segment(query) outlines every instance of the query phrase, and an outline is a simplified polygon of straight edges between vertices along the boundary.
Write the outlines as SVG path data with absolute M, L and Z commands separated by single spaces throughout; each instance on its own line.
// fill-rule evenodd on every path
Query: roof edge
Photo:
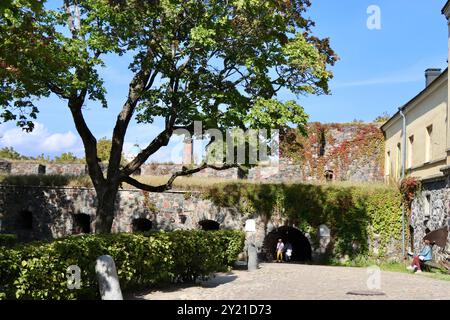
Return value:
M 437 80 L 441 79 L 443 76 L 448 74 L 448 68 L 446 68 L 432 83 L 423 90 L 420 92 L 405 104 L 398 109 L 403 111 L 412 103 L 426 93 L 433 85 L 433 84 L 437 83 Z M 398 110 L 394 115 L 387 120 L 380 128 L 383 132 L 385 127 L 385 126 L 398 116 L 400 112 Z M 450 0 L 448 1 L 449 9 L 450 7 Z
M 449 9 L 450 5 L 450 0 L 448 0 L 444 6 L 441 11 L 441 13 L 445 15 L 446 11 Z

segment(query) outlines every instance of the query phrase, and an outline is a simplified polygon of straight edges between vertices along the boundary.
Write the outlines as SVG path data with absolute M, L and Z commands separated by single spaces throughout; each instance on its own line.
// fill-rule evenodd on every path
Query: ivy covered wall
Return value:
M 280 134 L 280 153 L 283 160 L 299 166 L 298 172 L 299 180 L 308 181 L 322 181 L 326 179 L 326 174 L 331 172 L 333 180 L 344 181 L 383 181 L 384 138 L 378 124 L 355 123 L 345 124 L 324 124 L 315 122 L 308 124 L 306 137 L 294 128 Z
M 331 235 L 330 242 L 326 249 L 326 256 L 330 259 L 346 257 L 352 259 L 358 256 L 369 256 L 377 258 L 397 258 L 401 253 L 401 196 L 397 189 L 385 186 L 352 186 L 301 184 L 245 184 L 229 184 L 219 185 L 208 190 L 205 196 L 221 207 L 234 207 L 238 211 L 249 217 L 262 217 L 268 224 L 267 229 L 272 228 L 271 224 L 295 226 L 308 236 L 313 248 L 320 249 L 319 227 L 324 224 L 330 229 Z

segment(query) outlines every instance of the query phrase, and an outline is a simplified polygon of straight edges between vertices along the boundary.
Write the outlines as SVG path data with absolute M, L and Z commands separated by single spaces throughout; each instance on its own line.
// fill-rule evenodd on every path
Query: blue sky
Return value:
M 447 24 L 441 13 L 445 0 L 338 0 L 312 0 L 312 6 L 307 14 L 316 22 L 315 34 L 321 37 L 330 37 L 332 46 L 340 58 L 333 70 L 334 78 L 330 84 L 332 94 L 328 96 L 296 97 L 283 92 L 279 98 L 285 100 L 295 98 L 310 116 L 310 121 L 333 122 L 347 122 L 355 119 L 369 121 L 384 112 L 391 114 L 425 87 L 424 70 L 431 67 L 445 68 L 447 64 Z M 30 134 L 23 133 L 11 124 L 0 124 L 0 147 L 11 146 L 23 154 L 33 156 L 43 153 L 53 156 L 69 150 L 80 156 L 84 154 L 81 143 L 64 102 L 54 97 L 39 102 L 40 110 L 36 131 Z M 97 137 L 110 137 L 115 119 L 125 99 L 131 74 L 127 69 L 128 62 L 109 56 L 106 60 L 108 67 L 102 71 L 108 92 L 109 109 L 103 109 L 97 104 L 89 102 L 86 107 L 85 113 L 88 124 Z M 139 150 L 132 146 L 137 143 L 142 147 L 160 131 L 162 126 L 159 120 L 147 127 L 132 123 L 126 137 L 125 153 L 132 155 Z M 181 146 L 175 139 L 169 147 L 161 150 L 150 159 L 154 161 L 180 161 Z M 369 30 L 366 25 L 369 15 L 366 10 L 371 5 L 377 5 L 381 10 L 381 30 Z

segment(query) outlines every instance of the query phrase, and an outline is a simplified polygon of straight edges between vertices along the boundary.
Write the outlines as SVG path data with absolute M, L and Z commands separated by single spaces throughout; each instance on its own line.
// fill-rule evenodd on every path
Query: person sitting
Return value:
M 421 262 L 431 261 L 433 256 L 432 251 L 432 247 L 429 240 L 424 240 L 424 246 L 421 252 L 420 252 L 418 256 L 414 256 L 411 265 L 406 269 L 420 273 L 421 273 Z

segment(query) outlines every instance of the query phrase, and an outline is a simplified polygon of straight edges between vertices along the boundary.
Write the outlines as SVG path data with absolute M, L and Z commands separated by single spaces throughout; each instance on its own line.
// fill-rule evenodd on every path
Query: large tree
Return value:
M 294 124 L 303 127 L 308 119 L 302 107 L 293 101 L 283 102 L 276 100 L 281 89 L 297 94 L 328 94 L 328 81 L 333 75 L 328 69 L 337 59 L 327 39 L 319 39 L 312 34 L 313 22 L 304 15 L 311 3 L 307 0 L 61 0 L 57 10 L 43 4 L 41 0 L 7 0 L 0 7 L 0 74 L 1 84 L 0 101 L 3 121 L 14 120 L 26 130 L 32 130 L 38 110 L 32 98 L 56 94 L 70 110 L 74 123 L 83 143 L 88 170 L 97 194 L 96 233 L 110 233 L 114 215 L 114 202 L 121 183 L 125 182 L 143 190 L 159 192 L 169 189 L 177 176 L 192 174 L 208 167 L 219 170 L 235 166 L 232 162 L 219 166 L 206 163 L 174 174 L 163 186 L 153 186 L 142 184 L 131 176 L 149 157 L 167 144 L 177 128 L 193 132 L 193 121 L 201 121 L 204 130 L 215 128 L 223 131 L 228 128 L 279 128 Z M 100 101 L 104 108 L 108 106 L 104 81 L 97 72 L 104 65 L 104 56 L 113 54 L 123 58 L 133 57 L 129 68 L 134 73 L 128 89 L 128 95 L 114 125 L 107 174 L 102 172 L 98 157 L 97 140 L 85 120 L 83 109 L 91 101 Z M 140 123 L 150 123 L 157 118 L 164 119 L 165 128 L 132 160 L 121 167 L 121 156 L 127 128 L 133 119 Z

